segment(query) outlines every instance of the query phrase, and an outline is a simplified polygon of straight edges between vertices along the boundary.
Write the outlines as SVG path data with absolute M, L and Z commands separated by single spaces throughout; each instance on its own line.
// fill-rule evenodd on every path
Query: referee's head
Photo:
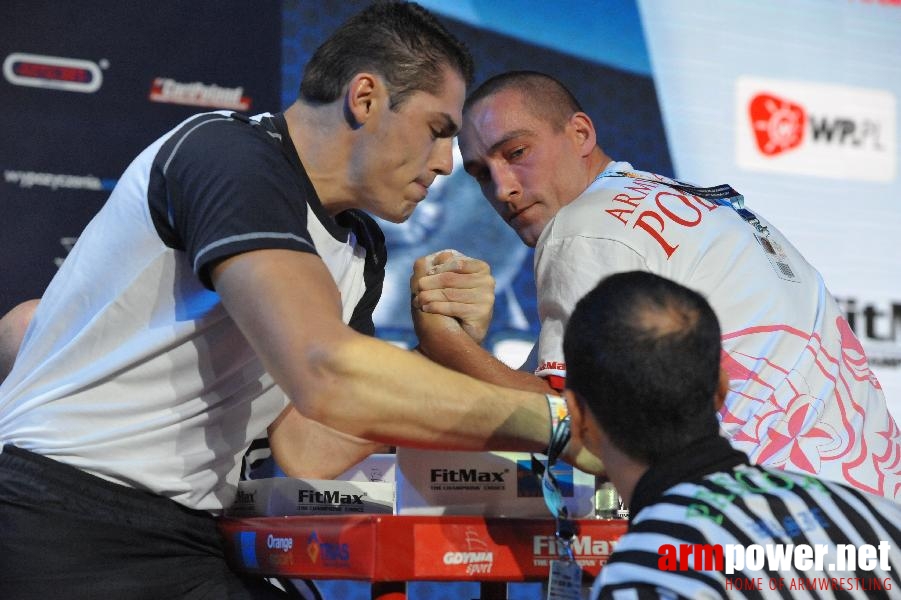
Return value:
M 725 393 L 725 378 L 720 376 L 721 338 L 716 315 L 703 296 L 675 282 L 647 272 L 636 271 L 612 275 L 602 281 L 577 304 L 565 332 L 564 351 L 567 368 L 567 385 L 579 407 L 581 429 L 587 436 L 586 445 L 597 439 L 606 440 L 635 461 L 650 465 L 705 437 L 718 435 L 716 412 Z

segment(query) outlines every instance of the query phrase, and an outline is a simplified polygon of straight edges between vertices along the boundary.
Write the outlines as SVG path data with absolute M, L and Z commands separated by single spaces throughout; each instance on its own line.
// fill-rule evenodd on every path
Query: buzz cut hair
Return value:
M 478 86 L 467 98 L 463 110 L 464 115 L 481 100 L 511 89 L 520 95 L 524 104 L 532 115 L 550 124 L 554 131 L 562 131 L 572 115 L 578 112 L 584 112 L 582 107 L 570 90 L 561 82 L 552 76 L 536 71 L 521 70 L 502 73 L 490 78 Z

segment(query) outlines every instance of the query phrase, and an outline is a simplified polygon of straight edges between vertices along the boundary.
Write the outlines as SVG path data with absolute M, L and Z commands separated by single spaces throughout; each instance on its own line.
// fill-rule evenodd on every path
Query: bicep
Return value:
M 303 382 L 315 377 L 316 357 L 327 351 L 329 345 L 344 336 L 355 335 L 341 320 L 340 294 L 324 263 L 317 255 L 289 250 L 268 249 L 241 253 L 218 262 L 211 271 L 213 284 L 225 307 L 278 385 L 282 387 L 293 401 L 298 401 Z

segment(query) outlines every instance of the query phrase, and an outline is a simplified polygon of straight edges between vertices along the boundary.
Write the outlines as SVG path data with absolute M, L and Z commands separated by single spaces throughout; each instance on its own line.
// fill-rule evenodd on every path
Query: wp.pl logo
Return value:
M 749 170 L 824 177 L 886 182 L 894 180 L 897 160 L 895 96 L 888 91 L 833 84 L 741 77 L 736 81 L 735 108 L 736 160 L 738 166 Z

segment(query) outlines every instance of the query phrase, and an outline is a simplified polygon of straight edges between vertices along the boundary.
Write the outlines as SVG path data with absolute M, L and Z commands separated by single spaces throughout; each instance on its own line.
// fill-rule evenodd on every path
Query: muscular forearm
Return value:
M 279 250 L 249 252 L 222 261 L 214 270 L 214 282 L 226 308 L 275 380 L 303 416 L 350 435 L 386 444 L 469 450 L 493 449 L 540 450 L 547 444 L 549 417 L 546 400 L 542 395 L 501 388 L 465 376 L 382 341 L 356 333 L 341 321 L 340 296 L 323 263 L 317 256 Z
M 512 369 L 479 346 L 490 323 L 494 298 L 494 282 L 487 263 L 452 251 L 446 251 L 422 257 L 415 262 L 411 279 L 412 305 L 412 317 L 420 344 L 419 349 L 426 356 L 444 366 L 494 384 L 517 389 L 551 393 L 552 388 L 542 379 L 528 373 Z
M 417 355 L 364 336 L 356 336 L 336 347 L 334 353 L 322 360 L 318 367 L 320 384 L 315 391 L 307 385 L 297 391 L 295 400 L 301 412 L 309 411 L 308 416 L 338 430 L 374 441 L 399 445 L 470 450 L 496 449 L 538 451 L 546 446 L 549 424 L 547 404 L 543 395 L 502 388 L 470 378 L 435 364 Z
M 318 408 L 308 416 L 328 426 L 354 436 L 387 444 L 415 447 L 478 451 L 485 450 L 507 450 L 541 452 L 547 448 L 550 430 L 548 403 L 545 395 L 499 387 L 448 370 L 412 352 L 405 351 L 368 337 L 356 335 L 320 365 L 324 387 L 299 393 L 294 401 L 298 407 L 307 404 Z M 601 473 L 604 465 L 578 443 L 569 443 L 562 458 L 586 472 Z
M 487 382 L 506 387 L 543 393 L 554 391 L 547 381 L 530 373 L 510 368 L 472 340 L 456 323 L 453 319 L 440 315 L 421 313 L 415 316 L 416 327 L 420 342 L 420 351 L 430 359 L 444 366 Z

